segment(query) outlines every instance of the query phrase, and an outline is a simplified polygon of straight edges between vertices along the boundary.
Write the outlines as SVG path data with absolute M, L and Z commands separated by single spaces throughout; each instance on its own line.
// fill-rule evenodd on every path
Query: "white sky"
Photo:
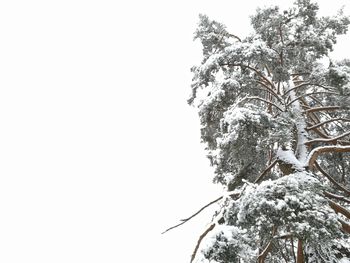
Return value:
M 212 172 L 199 141 L 199 127 L 196 112 L 186 104 L 190 91 L 190 67 L 200 59 L 200 46 L 191 40 L 200 12 L 226 24 L 232 32 L 243 37 L 249 30 L 249 17 L 259 4 L 275 2 L 285 4 L 293 1 L 222 0 L 214 1 L 108 1 L 104 0 L 19 1 L 13 0 L 0 2 L 0 125 L 0 262 L 66 262 L 102 262 L 107 263 L 162 262 L 173 263 L 188 262 L 197 238 L 211 214 L 205 213 L 184 226 L 165 235 L 160 235 L 161 231 L 194 212 L 204 204 L 217 197 L 218 189 L 211 184 Z M 322 0 L 320 4 L 323 12 L 334 12 L 346 1 L 334 0 L 330 1 Z M 350 36 L 342 37 L 336 56 L 347 57 Z

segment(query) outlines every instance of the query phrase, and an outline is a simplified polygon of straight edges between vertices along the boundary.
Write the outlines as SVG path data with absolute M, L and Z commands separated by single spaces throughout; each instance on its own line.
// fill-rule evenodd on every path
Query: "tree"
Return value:
M 192 260 L 196 257 L 205 262 L 338 262 L 343 257 L 350 258 L 350 210 L 350 60 L 334 61 L 329 57 L 338 36 L 346 33 L 350 20 L 341 11 L 334 17 L 317 17 L 318 5 L 308 0 L 297 0 L 291 9 L 281 11 L 278 7 L 259 9 L 250 19 L 255 33 L 243 39 L 228 32 L 224 25 L 202 15 L 194 37 L 202 42 L 203 50 L 203 59 L 200 65 L 192 68 L 193 75 L 192 94 L 188 102 L 198 108 L 201 125 L 201 138 L 206 147 L 207 155 L 215 169 L 214 182 L 222 184 L 225 194 L 212 202 L 220 202 L 220 207 L 208 228 L 199 238 Z

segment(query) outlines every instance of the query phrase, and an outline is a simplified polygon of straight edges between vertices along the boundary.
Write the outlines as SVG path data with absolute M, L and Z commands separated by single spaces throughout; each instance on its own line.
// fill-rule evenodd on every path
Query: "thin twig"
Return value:
M 205 236 L 212 230 L 213 230 L 216 224 L 217 223 L 212 223 L 214 224 L 211 224 L 199 238 L 198 240 L 195 248 L 192 255 L 191 256 L 191 260 L 190 262 L 192 263 L 195 258 L 200 245 Z
M 189 217 L 185 219 L 181 219 L 180 221 L 182 221 L 182 222 L 178 224 L 167 229 L 163 232 L 161 233 L 163 234 L 167 232 L 184 224 L 190 220 L 201 212 L 206 208 L 222 199 L 223 199 L 224 196 L 220 196 L 220 197 L 212 201 L 206 205 L 204 206 L 199 210 L 195 213 Z

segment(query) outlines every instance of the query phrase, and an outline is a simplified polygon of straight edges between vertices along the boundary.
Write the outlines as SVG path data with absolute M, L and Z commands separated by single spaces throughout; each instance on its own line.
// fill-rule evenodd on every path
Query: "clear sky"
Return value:
M 219 190 L 211 184 L 212 172 L 199 140 L 199 125 L 195 111 L 185 103 L 190 93 L 191 74 L 189 68 L 200 60 L 200 46 L 192 40 L 199 13 L 203 13 L 226 24 L 231 32 L 243 37 L 249 32 L 249 15 L 253 14 L 257 6 L 274 2 L 285 5 L 293 1 L 224 0 L 212 1 L 195 0 L 191 1 L 112 1 L 102 0 L 20 1 L 15 0 L 0 2 L 0 76 L 0 258 L 0 262 L 66 262 L 102 262 L 107 263 L 162 262 L 173 263 L 188 262 L 196 241 L 211 214 L 205 213 L 184 226 L 165 235 L 160 235 L 161 231 L 194 212 L 204 204 L 217 197 Z M 346 0 L 318 1 L 323 13 L 334 13 Z M 336 57 L 349 57 L 350 36 L 341 37 Z

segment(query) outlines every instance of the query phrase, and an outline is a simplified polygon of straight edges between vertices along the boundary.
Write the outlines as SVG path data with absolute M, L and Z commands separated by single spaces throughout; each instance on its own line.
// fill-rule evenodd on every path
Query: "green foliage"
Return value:
M 291 9 L 281 11 L 278 7 L 259 9 L 250 19 L 255 33 L 243 39 L 229 33 L 224 25 L 201 15 L 195 38 L 203 44 L 203 61 L 193 69 L 192 95 L 188 102 L 197 107 L 201 125 L 201 138 L 206 147 L 207 155 L 215 169 L 214 182 L 222 184 L 226 191 L 241 191 L 237 200 L 224 199 L 219 212 L 222 217 L 203 249 L 202 259 L 212 262 L 255 262 L 267 244 L 273 244 L 265 258 L 266 262 L 279 262 L 282 256 L 286 262 L 293 262 L 297 239 L 303 242 L 304 255 L 308 262 L 338 262 L 344 253 L 350 253 L 350 247 L 346 246 L 349 239 L 342 231 L 339 219 L 346 220 L 335 213 L 324 196 L 324 191 L 340 194 L 340 190 L 309 166 L 308 159 L 315 148 L 332 145 L 342 146 L 350 145 L 350 113 L 350 60 L 335 62 L 328 58 L 339 34 L 346 34 L 350 19 L 340 11 L 335 17 L 318 17 L 318 4 L 307 0 L 297 0 Z M 327 168 L 332 177 L 346 187 L 350 187 L 350 152 L 331 152 L 318 156 L 317 160 L 320 165 Z M 317 110 L 325 107 L 334 107 L 329 110 Z M 272 163 L 277 165 L 265 170 Z M 341 139 L 332 139 L 343 134 Z M 323 62 L 328 59 L 329 65 Z

